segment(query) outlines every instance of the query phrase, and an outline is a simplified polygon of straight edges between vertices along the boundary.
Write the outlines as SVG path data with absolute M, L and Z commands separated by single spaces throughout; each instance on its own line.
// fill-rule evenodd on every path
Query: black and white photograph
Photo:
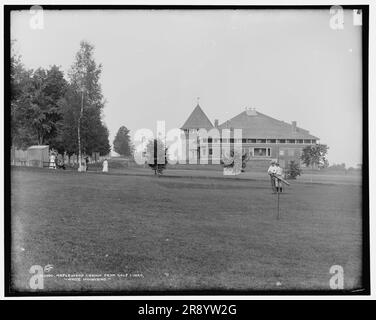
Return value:
M 282 6 L 89 6 L 14 5 L 5 8 L 4 173 L 7 178 L 5 221 L 9 262 L 5 275 L 8 295 L 169 295 L 331 294 L 370 295 L 368 141 L 368 5 Z

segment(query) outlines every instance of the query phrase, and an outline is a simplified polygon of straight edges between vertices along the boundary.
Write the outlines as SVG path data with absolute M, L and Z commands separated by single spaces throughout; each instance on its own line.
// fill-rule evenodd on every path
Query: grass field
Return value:
M 355 184 L 317 184 L 294 182 L 280 198 L 281 219 L 276 219 L 276 196 L 271 193 L 269 179 L 242 180 L 210 178 L 156 177 L 150 171 L 150 176 L 112 175 L 43 169 L 13 168 L 11 174 L 12 238 L 12 283 L 15 290 L 28 291 L 31 265 L 53 265 L 52 269 L 45 273 L 44 290 L 62 291 L 81 290 L 188 290 L 227 289 L 242 290 L 329 289 L 330 269 L 331 265 L 341 265 L 344 269 L 345 289 L 355 289 L 361 287 L 361 250 L 362 246 L 361 187 Z

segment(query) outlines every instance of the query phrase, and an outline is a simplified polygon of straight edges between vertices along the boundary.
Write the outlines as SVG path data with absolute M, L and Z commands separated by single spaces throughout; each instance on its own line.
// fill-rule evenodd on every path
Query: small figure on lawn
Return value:
M 54 160 L 55 164 L 55 168 L 58 169 L 59 168 L 58 164 L 59 162 L 58 155 L 56 155 Z
M 61 169 L 65 170 L 66 169 L 64 159 L 62 155 L 60 154 L 58 154 L 55 161 L 56 167 L 57 169 Z
M 66 170 L 66 166 L 65 165 L 64 160 L 59 160 L 57 166 L 60 170 L 61 169 Z
M 277 192 L 276 181 L 275 175 L 277 170 L 276 162 L 274 160 L 270 162 L 272 163 L 268 169 L 267 173 L 269 174 L 271 181 L 271 185 L 273 193 L 275 193 Z
M 88 171 L 89 158 L 87 155 L 85 158 L 85 171 Z
M 283 178 L 283 170 L 280 166 L 278 162 L 276 164 L 276 170 L 275 174 L 276 178 L 275 180 L 276 182 L 276 186 L 277 192 L 281 192 L 283 191 L 282 184 L 282 180 L 281 182 L 280 178 Z
M 56 158 L 54 153 L 52 152 L 51 151 L 49 162 L 49 168 L 52 169 L 56 169 L 56 165 L 55 160 Z
M 108 172 L 108 162 L 106 158 L 105 158 L 103 162 L 103 165 L 102 172 Z

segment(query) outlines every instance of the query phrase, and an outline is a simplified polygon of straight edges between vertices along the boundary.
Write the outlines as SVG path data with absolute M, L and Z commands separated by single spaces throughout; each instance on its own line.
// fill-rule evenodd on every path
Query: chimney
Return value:
M 297 132 L 297 122 L 296 121 L 292 121 L 292 132 L 295 133 Z
M 256 108 L 246 108 L 246 114 L 249 116 L 255 116 L 257 115 Z
M 214 125 L 217 129 L 219 125 L 218 120 L 219 119 L 215 119 L 214 121 Z

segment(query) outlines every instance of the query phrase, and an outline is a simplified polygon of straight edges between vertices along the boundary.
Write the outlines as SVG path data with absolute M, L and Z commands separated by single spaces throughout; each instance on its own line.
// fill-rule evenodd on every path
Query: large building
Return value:
M 235 143 L 241 144 L 242 152 L 248 155 L 250 166 L 260 166 L 264 167 L 273 159 L 279 161 L 280 165 L 284 167 L 293 160 L 299 163 L 302 150 L 306 146 L 318 143 L 319 138 L 310 134 L 309 131 L 298 127 L 296 120 L 289 123 L 275 119 L 259 112 L 254 108 L 248 108 L 236 116 L 225 122 L 220 125 L 216 119 L 213 125 L 198 103 L 195 108 L 181 128 L 187 134 L 197 134 L 197 145 L 188 147 L 187 154 L 189 159 L 194 158 L 198 159 L 197 163 L 202 163 L 203 158 L 208 158 L 208 163 L 211 163 L 215 156 L 223 157 L 222 147 L 226 145 L 233 149 Z M 201 128 L 209 131 L 216 128 L 220 133 L 220 137 L 208 137 L 199 134 Z M 241 141 L 234 136 L 235 129 L 241 129 Z M 222 132 L 230 132 L 230 136 L 224 136 Z

